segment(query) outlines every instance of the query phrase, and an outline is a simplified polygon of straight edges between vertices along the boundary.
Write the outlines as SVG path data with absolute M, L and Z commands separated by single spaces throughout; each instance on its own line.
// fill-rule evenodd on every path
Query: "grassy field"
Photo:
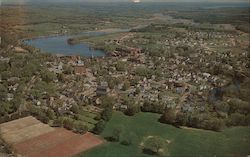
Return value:
M 147 155 L 142 153 L 140 146 L 140 144 L 145 137 L 150 136 L 159 136 L 167 140 L 171 141 L 165 150 L 167 150 L 164 156 L 193 156 L 224 156 L 240 157 L 250 154 L 250 150 L 247 148 L 250 148 L 250 127 L 239 127 L 231 128 L 227 129 L 222 132 L 215 132 L 203 130 L 193 129 L 180 129 L 167 125 L 156 122 L 160 115 L 149 113 L 140 113 L 133 117 L 128 117 L 119 112 L 114 112 L 113 117 L 106 127 L 104 131 L 101 136 L 106 137 L 111 136 L 114 129 L 118 127 L 122 129 L 121 141 L 129 136 L 128 134 L 133 135 L 132 145 L 126 146 L 123 145 L 118 142 L 109 143 L 109 142 L 104 145 L 91 150 L 83 154 L 79 155 L 79 157 L 117 157 L 119 154 L 119 157 L 146 157 L 152 155 Z

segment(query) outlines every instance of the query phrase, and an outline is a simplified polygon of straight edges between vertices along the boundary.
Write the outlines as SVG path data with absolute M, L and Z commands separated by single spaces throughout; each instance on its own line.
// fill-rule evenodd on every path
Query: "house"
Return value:
M 121 111 L 123 111 L 127 110 L 128 106 L 126 105 L 124 105 L 120 102 L 116 102 L 118 103 L 114 104 L 113 109 Z
M 80 56 L 71 56 L 69 59 L 68 65 L 69 64 L 74 66 L 79 65 L 77 66 L 84 65 L 84 62 L 82 61 Z
M 108 86 L 108 83 L 106 82 L 101 82 L 101 84 L 97 86 L 96 93 L 97 96 L 107 95 L 110 90 Z
M 109 90 L 108 89 L 107 87 L 103 86 L 98 86 L 96 90 L 96 91 L 97 96 L 107 95 Z
M 82 75 L 86 74 L 86 69 L 84 65 L 78 65 L 74 66 L 74 71 L 75 75 Z

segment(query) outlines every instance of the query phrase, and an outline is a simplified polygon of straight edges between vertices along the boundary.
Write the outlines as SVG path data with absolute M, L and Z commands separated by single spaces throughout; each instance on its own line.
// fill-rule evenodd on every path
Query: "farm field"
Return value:
M 96 146 L 101 144 L 104 142 L 96 136 L 91 133 L 87 132 L 86 134 L 82 135 L 74 133 L 63 128 L 53 128 L 47 125 L 42 123 L 34 118 L 30 116 L 31 117 L 27 117 L 9 122 L 1 124 L 0 127 L 0 132 L 2 137 L 5 142 L 11 145 L 14 151 L 18 154 L 28 157 L 69 157 Z
M 159 136 L 166 140 L 171 141 L 165 148 L 166 152 L 164 156 L 199 156 L 226 156 L 230 157 L 245 156 L 250 154 L 249 148 L 250 146 L 249 135 L 250 137 L 250 127 L 235 127 L 226 129 L 221 132 L 216 132 L 197 129 L 180 129 L 173 127 L 169 125 L 159 123 L 157 120 L 161 115 L 149 113 L 140 113 L 133 117 L 128 117 L 119 112 L 114 112 L 113 116 L 111 120 L 107 125 L 106 128 L 102 134 L 103 137 L 107 137 L 111 136 L 114 129 L 120 127 L 122 130 L 120 141 L 132 137 L 132 144 L 128 146 L 123 145 L 118 142 L 114 142 L 108 143 L 102 146 L 98 147 L 79 155 L 81 157 L 116 157 L 118 153 L 120 157 L 140 157 L 153 156 L 142 153 L 140 146 L 141 141 L 146 137 L 151 136 Z

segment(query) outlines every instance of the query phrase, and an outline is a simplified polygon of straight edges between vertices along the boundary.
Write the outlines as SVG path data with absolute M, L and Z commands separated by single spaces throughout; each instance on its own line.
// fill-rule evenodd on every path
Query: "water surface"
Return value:
M 124 29 L 115 29 L 117 30 L 106 32 L 99 31 L 93 32 L 87 32 L 81 33 L 77 35 L 71 35 L 53 36 L 45 37 L 30 39 L 24 41 L 25 44 L 32 46 L 41 50 L 42 52 L 54 54 L 69 55 L 79 55 L 87 57 L 92 57 L 90 56 L 96 57 L 100 57 L 105 56 L 105 52 L 101 50 L 95 50 L 91 48 L 88 44 L 81 43 L 72 45 L 73 44 L 68 44 L 68 39 L 85 35 L 90 36 L 98 36 L 112 33 L 125 32 L 130 30 Z

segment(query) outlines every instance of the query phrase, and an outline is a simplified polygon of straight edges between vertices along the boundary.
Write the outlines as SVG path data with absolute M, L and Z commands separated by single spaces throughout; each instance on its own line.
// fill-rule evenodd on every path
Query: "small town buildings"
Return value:
M 101 84 L 97 86 L 96 93 L 97 96 L 107 95 L 110 90 L 108 86 L 108 83 L 106 82 L 101 82 Z
M 75 75 L 82 75 L 86 74 L 86 69 L 84 65 L 78 65 L 80 66 L 77 65 L 75 66 L 74 67 L 74 71 Z

